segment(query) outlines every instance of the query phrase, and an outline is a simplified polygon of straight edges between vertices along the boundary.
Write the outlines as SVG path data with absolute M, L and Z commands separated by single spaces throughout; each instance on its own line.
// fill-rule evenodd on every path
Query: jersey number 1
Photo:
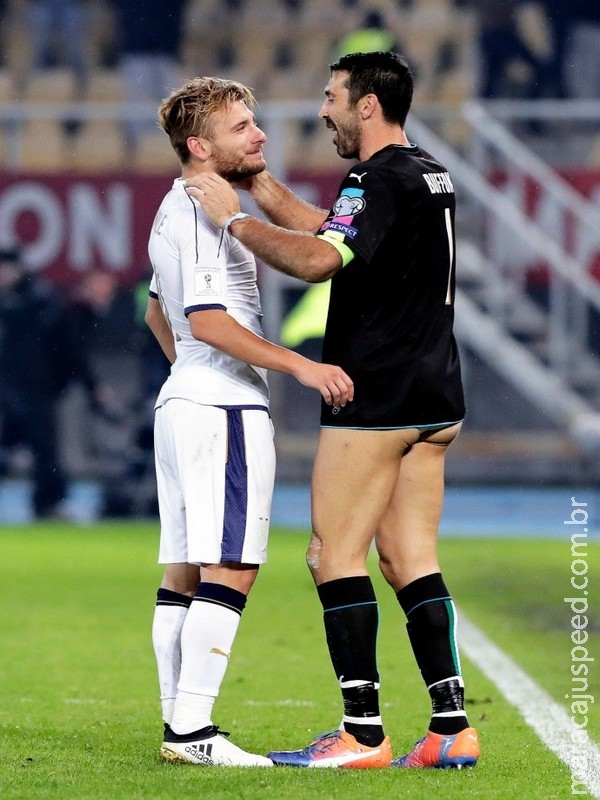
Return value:
M 454 261 L 454 241 L 451 218 L 451 212 L 449 208 L 445 208 L 445 218 L 446 230 L 448 238 L 449 252 L 449 265 L 447 289 L 445 305 L 452 305 L 452 273 Z

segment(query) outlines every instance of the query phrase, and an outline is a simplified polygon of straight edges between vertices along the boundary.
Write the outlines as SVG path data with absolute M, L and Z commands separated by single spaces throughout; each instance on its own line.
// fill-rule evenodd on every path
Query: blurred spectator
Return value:
M 72 69 L 81 88 L 85 85 L 87 74 L 86 47 L 88 35 L 88 13 L 86 0 L 29 0 L 27 11 L 29 33 L 32 51 L 32 69 L 41 69 L 65 65 Z
M 58 459 L 56 429 L 56 402 L 58 391 L 52 366 L 54 359 L 52 340 L 58 314 L 56 299 L 24 269 L 18 250 L 3 250 L 0 254 L 0 373 L 2 377 L 2 390 L 0 394 L 0 411 L 2 419 L 2 444 L 9 449 L 19 444 L 25 444 L 32 454 L 33 504 L 35 517 L 47 517 L 55 515 L 66 495 L 66 482 Z
M 74 379 L 86 389 L 93 410 L 110 418 L 109 406 L 112 398 L 112 393 L 109 387 L 99 382 L 92 366 L 92 356 L 94 352 L 99 329 L 111 310 L 117 291 L 117 282 L 112 273 L 92 268 L 83 274 L 78 284 L 73 288 L 68 303 L 63 306 L 58 316 L 54 338 L 56 355 L 54 365 L 57 383 L 61 392 L 65 391 Z
M 346 54 L 356 52 L 366 52 L 398 50 L 398 45 L 393 34 L 387 27 L 385 19 L 382 13 L 374 8 L 366 11 L 361 27 L 349 33 L 341 39 L 334 49 L 332 56 L 334 61 Z
M 67 492 L 67 482 L 58 456 L 57 423 L 58 402 L 73 381 L 81 382 L 87 390 L 95 408 L 104 408 L 106 393 L 99 385 L 89 365 L 87 345 L 91 321 L 79 312 L 88 305 L 65 305 L 52 290 L 26 269 L 17 249 L 0 250 L 0 372 L 2 379 L 0 394 L 1 444 L 8 454 L 18 445 L 24 445 L 30 452 L 32 461 L 31 476 L 33 483 L 33 511 L 37 518 L 60 516 L 64 513 L 63 503 Z M 7 457 L 5 468 L 11 463 Z
M 563 0 L 539 0 L 538 4 L 540 8 L 547 27 L 550 49 L 547 65 L 545 80 L 545 97 L 564 98 L 568 96 L 569 92 L 566 82 L 566 55 L 568 43 L 571 37 L 573 18 L 576 13 L 576 9 L 571 2 L 567 3 Z
M 470 7 L 477 13 L 478 43 L 480 63 L 480 77 L 479 96 L 485 99 L 494 99 L 512 97 L 531 99 L 542 96 L 547 64 L 544 56 L 535 52 L 529 42 L 525 40 L 520 29 L 518 16 L 523 7 L 530 5 L 530 0 L 461 0 L 457 5 Z
M 58 314 L 56 299 L 24 268 L 18 250 L 2 250 L 0 254 L 0 373 L 2 377 L 2 388 L 0 392 L 0 412 L 2 419 L 2 444 L 9 449 L 19 444 L 27 445 L 32 454 L 33 506 L 36 517 L 47 517 L 56 514 L 66 494 L 66 482 L 57 456 L 56 405 L 58 391 L 52 366 L 54 361 L 52 341 Z
M 600 4 L 595 0 L 570 0 L 566 5 L 570 8 L 571 22 L 568 39 L 570 44 L 566 57 L 566 73 L 565 78 L 569 95 L 575 98 L 600 98 Z
M 157 105 L 180 80 L 179 74 L 182 37 L 183 13 L 186 0 L 111 0 L 117 13 L 117 27 L 121 34 L 119 63 L 126 82 L 127 103 L 151 103 Z M 132 121 L 127 127 L 128 135 L 133 142 L 143 131 L 155 129 L 155 114 L 148 120 Z
M 293 306 L 282 322 L 280 334 L 281 343 L 288 348 L 298 348 L 306 342 L 315 339 L 322 340 L 324 336 L 327 311 L 329 304 L 330 290 L 331 284 L 329 280 L 319 283 L 315 283 L 302 293 L 301 297 Z

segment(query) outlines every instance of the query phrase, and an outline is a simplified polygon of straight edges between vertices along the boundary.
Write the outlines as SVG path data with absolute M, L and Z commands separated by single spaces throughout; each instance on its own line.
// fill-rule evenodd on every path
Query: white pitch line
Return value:
M 516 708 L 527 723 L 537 734 L 545 745 L 552 751 L 568 766 L 578 782 L 579 787 L 585 786 L 589 795 L 594 798 L 600 798 L 600 749 L 589 737 L 586 730 L 578 732 L 576 742 L 573 738 L 574 729 L 569 715 L 565 708 L 557 703 L 545 692 L 479 629 L 467 620 L 461 611 L 458 625 L 459 645 L 469 658 L 485 676 L 493 682 L 508 702 Z

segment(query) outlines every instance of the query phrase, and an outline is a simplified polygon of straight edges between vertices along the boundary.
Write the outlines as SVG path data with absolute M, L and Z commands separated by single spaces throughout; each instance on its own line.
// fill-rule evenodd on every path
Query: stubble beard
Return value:
M 337 139 L 336 149 L 339 156 L 345 159 L 357 159 L 360 149 L 360 131 L 357 125 L 353 125 L 337 126 L 339 125 L 329 126 L 335 131 Z
M 219 157 L 216 161 L 215 170 L 221 177 L 230 182 L 239 182 L 251 177 L 265 170 L 266 164 L 262 157 L 259 162 L 249 163 L 244 159 L 234 161 L 233 159 L 225 157 Z

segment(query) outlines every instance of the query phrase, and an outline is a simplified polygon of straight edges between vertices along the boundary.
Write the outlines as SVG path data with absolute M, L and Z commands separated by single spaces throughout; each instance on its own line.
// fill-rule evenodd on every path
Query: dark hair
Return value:
M 345 84 L 349 91 L 349 103 L 352 107 L 364 96 L 371 93 L 376 95 L 381 106 L 384 119 L 389 123 L 404 126 L 412 101 L 414 81 L 411 70 L 405 58 L 394 52 L 364 52 L 346 54 L 330 65 L 331 72 L 348 72 L 348 77 Z

